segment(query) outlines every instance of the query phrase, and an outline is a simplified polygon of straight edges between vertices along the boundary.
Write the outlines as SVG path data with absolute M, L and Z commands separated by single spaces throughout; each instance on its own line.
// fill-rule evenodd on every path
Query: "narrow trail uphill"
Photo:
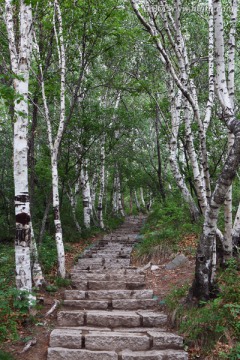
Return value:
M 51 332 L 47 360 L 188 360 L 188 355 L 183 349 L 183 339 L 179 336 L 166 331 L 167 325 L 167 316 L 163 313 L 158 311 L 156 301 L 153 297 L 153 291 L 145 288 L 145 276 L 141 269 L 131 266 L 130 259 L 133 248 L 138 239 L 137 235 L 145 217 L 132 217 L 127 218 L 123 225 L 117 230 L 106 236 L 93 247 L 85 251 L 83 256 L 73 268 L 71 274 L 73 284 L 76 290 L 65 290 L 65 298 L 62 310 L 58 312 L 58 327 Z

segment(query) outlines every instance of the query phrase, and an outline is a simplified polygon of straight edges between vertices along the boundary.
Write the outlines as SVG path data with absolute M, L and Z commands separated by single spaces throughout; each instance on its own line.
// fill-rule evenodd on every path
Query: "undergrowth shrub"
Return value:
M 185 337 L 189 343 L 194 343 L 201 348 L 206 355 L 213 351 L 217 359 L 240 359 L 240 295 L 239 278 L 240 274 L 235 261 L 231 260 L 228 264 L 228 267 L 219 274 L 218 278 L 218 282 L 220 286 L 220 292 L 217 298 L 206 302 L 202 302 L 200 307 L 189 307 L 181 300 L 186 297 L 188 291 L 187 287 L 174 290 L 166 299 L 166 304 L 170 311 L 175 313 L 175 322 L 180 331 Z M 228 344 L 224 352 L 218 344 Z
M 167 256 L 178 251 L 178 244 L 181 238 L 186 234 L 192 233 L 199 234 L 201 223 L 192 223 L 189 211 L 187 207 L 181 199 L 171 198 L 164 204 L 155 203 L 153 208 L 142 231 L 143 239 L 136 248 L 136 254 L 139 258 L 145 256 L 150 257 L 153 255 L 160 257 Z

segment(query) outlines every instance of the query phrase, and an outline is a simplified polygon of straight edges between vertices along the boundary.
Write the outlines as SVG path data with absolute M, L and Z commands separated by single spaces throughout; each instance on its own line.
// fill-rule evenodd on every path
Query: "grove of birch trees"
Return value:
M 33 284 L 38 287 L 45 281 L 38 253 L 46 236 L 50 236 L 57 249 L 58 261 L 58 276 L 66 277 L 64 243 L 74 233 L 79 239 L 93 228 L 107 230 L 111 218 L 149 211 L 153 202 L 164 207 L 172 193 L 177 194 L 187 206 L 192 222 L 203 221 L 196 258 L 195 278 L 188 297 L 206 301 L 217 292 L 216 276 L 217 266 L 227 266 L 228 260 L 239 255 L 240 239 L 240 193 L 239 189 L 240 129 L 238 110 L 239 90 L 239 6 L 237 0 L 184 1 L 180 0 L 87 0 L 42 0 L 1 0 L 0 27 L 1 32 L 0 49 L 1 62 L 0 95 L 0 175 L 0 240 L 14 241 L 16 262 L 16 287 L 31 292 Z

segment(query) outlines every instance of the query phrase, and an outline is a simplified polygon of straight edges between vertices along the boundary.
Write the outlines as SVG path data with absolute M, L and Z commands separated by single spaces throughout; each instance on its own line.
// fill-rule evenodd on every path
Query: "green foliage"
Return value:
M 0 359 L 3 360 L 15 360 L 15 358 L 10 354 L 4 351 L 0 350 Z
M 71 284 L 71 280 L 69 279 L 65 279 L 57 277 L 55 281 L 56 286 L 59 287 L 67 287 Z
M 46 291 L 50 293 L 54 293 L 57 292 L 58 288 L 57 290 L 57 286 L 52 285 L 48 285 L 47 287 L 46 285 Z
M 220 293 L 214 300 L 202 303 L 200 307 L 186 307 L 181 299 L 187 295 L 187 288 L 175 289 L 166 299 L 166 304 L 170 310 L 176 312 L 176 321 L 180 331 L 186 338 L 190 342 L 195 342 L 202 348 L 205 353 L 208 353 L 216 347 L 217 342 L 228 343 L 229 339 L 235 344 L 230 353 L 221 351 L 218 355 L 220 359 L 239 359 L 240 350 L 239 343 L 235 341 L 240 338 L 240 291 L 238 279 L 240 275 L 234 260 L 231 260 L 226 269 L 220 274 L 218 279 L 220 286 Z
M 178 251 L 178 242 L 185 234 L 192 233 L 199 233 L 201 223 L 192 224 L 189 212 L 185 204 L 180 200 L 182 199 L 176 197 L 174 198 L 169 198 L 165 204 L 155 203 L 152 211 L 142 231 L 143 235 L 143 240 L 137 247 L 137 253 L 139 256 L 155 254 L 157 250 L 162 256 Z
M 18 333 L 17 329 L 18 327 L 18 323 L 22 321 L 27 315 L 29 306 L 29 302 L 27 297 L 27 293 L 23 293 L 15 288 L 11 287 L 6 290 L 0 292 L 0 342 L 9 339 L 18 339 Z
M 46 235 L 43 240 L 43 242 L 39 248 L 39 259 L 43 269 L 44 274 L 49 274 L 52 269 L 57 263 L 57 253 L 56 244 L 54 238 L 50 236 Z

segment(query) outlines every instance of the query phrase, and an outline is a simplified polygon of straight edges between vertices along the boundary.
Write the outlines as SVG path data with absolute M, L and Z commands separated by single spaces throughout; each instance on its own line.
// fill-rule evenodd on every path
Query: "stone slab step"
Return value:
M 144 352 L 138 351 L 134 352 L 129 350 L 124 350 L 121 355 L 121 359 L 124 360 L 188 360 L 188 355 L 185 351 L 169 350 L 161 350 L 155 351 L 157 350 L 149 351 L 142 351 Z
M 107 300 L 91 300 L 87 299 L 89 300 L 64 300 L 62 304 L 66 307 L 70 307 L 80 309 L 105 310 L 109 309 L 109 310 L 113 309 L 120 310 L 128 310 L 151 309 L 156 308 L 157 304 L 156 300 L 152 299 L 129 299 Z
M 144 310 L 156 308 L 157 304 L 157 301 L 154 299 L 118 299 L 116 300 L 112 300 L 112 308 L 117 310 L 125 310 L 123 309 L 129 310 L 131 310 L 146 309 Z
M 78 290 L 121 290 L 119 289 L 126 290 L 134 290 L 143 289 L 145 286 L 145 282 L 138 282 L 132 281 L 134 282 L 127 281 L 129 282 L 121 281 L 90 281 L 92 280 L 87 281 L 83 280 L 77 281 L 79 280 L 73 280 L 72 283 Z
M 93 332 L 85 335 L 85 345 L 86 349 L 91 350 L 111 350 L 120 351 L 127 348 L 131 350 L 140 351 L 148 350 L 150 347 L 150 339 L 148 336 L 141 333 L 135 333 L 107 332 L 106 333 L 102 332 Z
M 175 334 L 167 332 L 160 332 L 153 329 L 152 331 L 148 331 L 147 334 L 150 336 L 152 345 L 152 349 L 182 349 L 183 347 L 183 338 Z
M 116 351 L 92 351 L 84 349 L 70 349 L 58 347 L 53 348 L 49 348 L 48 353 L 47 360 L 121 360 Z M 149 351 L 134 351 L 126 350 L 121 353 L 121 359 L 124 360 L 188 360 L 188 354 L 183 351 L 171 350 Z
M 56 348 L 48 348 L 48 353 L 47 360 L 118 360 L 118 355 L 116 352 L 112 351 L 91 351 L 83 349 L 82 350 L 76 349 L 69 349 L 58 347 L 54 347 Z
M 129 258 L 130 260 L 130 253 L 122 253 L 118 252 L 116 253 L 100 252 L 102 253 L 98 252 L 96 253 L 92 253 L 91 255 L 93 259 L 96 258 L 114 259 L 121 258 Z
M 80 269 L 76 264 L 70 273 L 75 275 L 78 274 L 100 274 L 98 273 L 105 274 L 113 274 L 108 269 L 96 270 L 84 270 Z M 143 271 L 142 271 L 138 268 L 130 266 L 123 269 L 119 269 L 118 268 L 117 275 L 129 275 L 133 276 L 138 274 L 145 275 Z
M 138 333 L 144 333 L 146 334 L 153 331 L 163 333 L 161 332 L 166 332 L 166 329 L 157 327 L 158 328 L 146 327 L 142 327 L 126 328 L 122 327 L 114 328 L 111 329 L 111 328 L 104 327 L 102 328 L 90 326 L 81 326 L 73 327 L 75 326 L 68 327 L 64 327 L 64 326 L 58 329 L 78 330 L 82 330 L 85 333 L 89 331 L 98 331 L 100 330 L 106 332 L 110 332 L 133 333 L 131 332 Z
M 138 327 L 161 327 L 166 325 L 167 321 L 167 317 L 165 314 L 158 312 L 153 312 L 141 310 L 136 312 L 132 311 L 121 311 L 115 310 L 111 311 L 93 310 L 84 310 L 86 311 L 78 310 L 70 310 L 68 311 L 62 311 L 58 312 L 58 324 L 65 327 L 72 326 L 85 326 L 108 327 L 112 328 L 121 327 L 129 328 Z
M 82 300 L 87 299 L 92 300 L 109 299 L 107 300 L 117 299 L 115 300 L 122 299 L 152 299 L 153 295 L 153 290 L 150 290 L 144 289 L 142 290 L 106 290 L 90 291 L 70 290 L 66 290 L 65 293 L 65 300 Z
M 181 337 L 171 333 L 163 332 L 149 331 L 145 333 L 141 332 L 134 332 L 120 331 L 116 332 L 95 330 L 91 331 L 77 329 L 65 328 L 63 329 L 57 329 L 53 330 L 50 336 L 50 347 L 62 347 L 76 349 L 84 348 L 88 350 L 110 350 L 121 351 L 125 349 L 136 351 L 171 349 L 182 349 L 183 345 L 183 340 Z
M 137 273 L 131 274 L 121 274 L 115 273 L 117 274 L 107 272 L 105 273 L 97 273 L 91 272 L 93 273 L 72 273 L 71 277 L 73 281 L 74 280 L 84 280 L 103 281 L 120 281 L 129 282 L 127 281 L 136 282 L 144 282 L 145 280 L 145 276 Z
M 111 305 L 110 305 L 108 300 L 64 300 L 63 303 L 64 307 L 71 307 L 77 309 L 82 309 L 82 310 L 86 309 L 97 310 L 97 309 L 102 310 L 106 310 L 111 308 Z
M 79 329 L 63 328 L 65 329 L 55 329 L 51 332 L 49 346 L 52 347 L 60 347 L 64 346 L 65 348 L 76 349 L 81 349 L 83 346 L 83 336 L 82 338 L 83 331 Z

